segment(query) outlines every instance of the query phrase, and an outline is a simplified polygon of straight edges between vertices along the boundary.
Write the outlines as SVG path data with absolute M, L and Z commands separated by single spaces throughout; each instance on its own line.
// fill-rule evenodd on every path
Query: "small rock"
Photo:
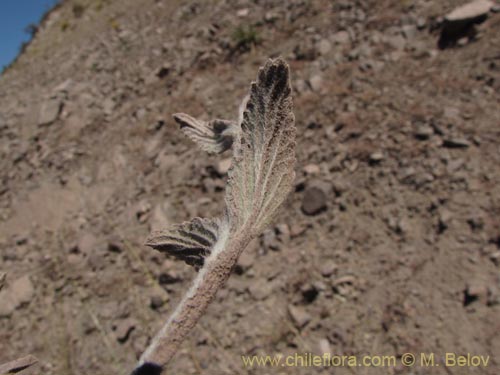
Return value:
M 494 3 L 488 0 L 475 0 L 457 8 L 445 16 L 440 38 L 438 44 L 441 48 L 445 48 L 449 45 L 454 44 L 457 40 L 466 35 L 468 31 L 476 24 L 483 22 L 487 17 L 489 10 L 493 7 Z
M 475 0 L 463 5 L 456 8 L 445 16 L 445 21 L 450 22 L 461 22 L 470 21 L 486 15 L 494 5 L 493 1 L 485 0 Z
M 309 164 L 303 167 L 303 171 L 308 175 L 312 175 L 319 174 L 320 172 L 320 167 L 316 164 Z
M 323 211 L 327 208 L 327 196 L 324 190 L 318 186 L 313 186 L 306 189 L 304 193 L 301 207 L 303 212 L 307 215 L 314 215 L 318 214 Z
M 410 232 L 411 226 L 409 222 L 406 218 L 401 218 L 397 221 L 396 228 L 396 233 L 403 235 L 406 235 Z
M 266 12 L 264 18 L 266 22 L 271 23 L 278 19 L 279 17 L 279 15 L 272 11 L 268 11 L 270 12 Z
M 34 295 L 34 287 L 29 276 L 26 275 L 14 281 L 11 285 L 0 292 L 0 317 L 7 317 L 11 315 L 17 308 L 20 308 L 29 303 L 32 299 Z
M 288 307 L 288 311 L 290 315 L 295 326 L 299 329 L 303 328 L 306 325 L 311 321 L 311 315 L 305 311 L 304 307 L 289 305 Z
M 334 180 L 332 184 L 333 190 L 336 196 L 340 196 L 349 190 L 349 186 L 347 182 L 344 179 L 338 178 Z
M 291 238 L 294 238 L 299 236 L 305 232 L 307 228 L 306 227 L 306 226 L 296 223 L 292 225 L 290 229 L 290 234 Z
M 324 39 L 322 39 L 318 44 L 318 50 L 321 55 L 325 55 L 329 53 L 332 49 L 332 45 L 331 44 L 328 40 Z
M 2 272 L 0 272 L 0 291 L 2 290 L 5 284 L 6 277 L 6 273 Z
M 262 243 L 264 248 L 272 250 L 278 250 L 280 249 L 280 245 L 277 239 L 276 234 L 274 230 L 266 230 L 263 234 L 263 239 Z
M 386 37 L 388 38 L 386 40 L 389 45 L 390 46 L 396 50 L 400 51 L 404 50 L 406 45 L 406 41 L 404 37 L 400 35 L 397 35 L 395 36 Z
M 319 74 L 317 74 L 310 78 L 309 83 L 313 91 L 317 92 L 321 90 L 323 86 L 323 79 L 321 75 Z
M 295 91 L 298 93 L 304 93 L 307 89 L 308 91 L 308 85 L 306 81 L 306 80 L 301 79 L 297 79 L 296 81 L 295 79 L 294 85 Z
M 418 139 L 422 140 L 426 140 L 430 138 L 434 133 L 434 129 L 429 125 L 427 124 L 419 124 L 415 132 L 415 137 Z
M 244 273 L 245 272 L 253 266 L 254 258 L 254 254 L 250 254 L 249 252 L 245 251 L 239 256 L 237 263 L 237 267 L 240 271 L 240 273 Z
M 495 265 L 500 266 L 500 251 L 497 251 L 489 255 L 490 260 L 495 264 Z
M 336 44 L 344 44 L 349 42 L 350 40 L 350 36 L 348 32 L 344 30 L 334 33 L 331 39 Z
M 27 243 L 29 238 L 29 234 L 27 233 L 19 233 L 15 235 L 13 239 L 17 246 L 28 244 Z
M 377 163 L 381 162 L 384 158 L 384 156 L 382 152 L 375 152 L 370 155 L 369 160 L 372 163 Z
M 231 166 L 231 163 L 232 159 L 230 158 L 226 158 L 217 162 L 215 166 L 215 169 L 219 176 L 223 176 L 227 174 Z
M 335 262 L 331 261 L 327 261 L 321 265 L 320 272 L 323 277 L 328 277 L 334 274 L 338 268 L 338 266 Z
M 419 17 L 417 21 L 417 28 L 420 30 L 424 30 L 427 25 L 427 20 L 423 17 Z
M 355 285 L 356 281 L 356 280 L 355 276 L 351 275 L 346 275 L 338 278 L 333 281 L 332 284 L 333 287 L 337 287 L 343 285 Z
M 167 300 L 164 296 L 158 293 L 151 296 L 150 301 L 150 307 L 154 310 L 156 310 L 160 308 L 164 305 Z
M 438 221 L 439 228 L 438 228 L 440 233 L 446 230 L 448 227 L 451 221 L 453 216 L 451 212 L 445 208 L 441 208 L 443 209 L 440 209 L 438 214 L 439 216 L 439 223 Z
M 461 112 L 459 108 L 452 106 L 446 106 L 443 111 L 443 118 L 444 118 L 449 121 L 459 121 L 461 117 Z
M 102 104 L 104 114 L 109 116 L 110 115 L 113 113 L 115 107 L 115 103 L 113 99 L 108 97 L 109 98 L 106 98 Z
M 318 343 L 318 347 L 320 355 L 332 353 L 330 344 L 328 339 L 324 338 L 322 339 L 320 339 Z
M 241 18 L 247 17 L 250 12 L 251 11 L 247 8 L 243 8 L 243 9 L 238 10 L 236 13 L 237 16 Z
M 70 89 L 74 86 L 74 83 L 72 79 L 70 78 L 69 78 L 54 88 L 53 92 L 57 93 L 61 92 L 68 93 Z
M 91 233 L 87 232 L 88 233 L 85 233 L 78 239 L 77 244 L 77 252 L 79 252 L 87 255 L 91 254 L 94 250 L 98 242 L 96 237 Z
M 136 204 L 135 213 L 136 218 L 140 223 L 144 223 L 148 219 L 150 211 L 151 211 L 151 207 L 150 203 L 145 200 L 142 200 Z
M 117 237 L 113 237 L 108 240 L 108 250 L 111 252 L 115 253 L 119 253 L 123 252 L 124 246 L 124 244 L 121 238 Z
M 62 103 L 60 99 L 56 98 L 51 98 L 43 103 L 40 109 L 40 112 L 38 120 L 38 125 L 41 126 L 49 125 L 56 121 L 61 113 L 62 107 Z
M 249 289 L 250 294 L 252 295 L 254 299 L 259 300 L 263 300 L 270 296 L 274 290 L 274 286 L 269 281 L 260 279 L 259 281 L 255 282 L 252 283 Z
M 83 262 L 83 258 L 81 254 L 70 253 L 66 258 L 68 263 L 73 266 L 77 266 L 82 264 Z
M 466 148 L 470 146 L 470 142 L 463 138 L 454 137 L 456 138 L 449 138 L 443 139 L 443 146 L 449 148 Z
M 407 39 L 411 39 L 415 37 L 417 33 L 417 27 L 414 25 L 404 25 L 402 28 L 402 32 L 405 38 Z
M 280 242 L 282 243 L 286 243 L 290 240 L 291 236 L 290 230 L 289 226 L 285 223 L 280 223 L 276 225 L 275 229 Z

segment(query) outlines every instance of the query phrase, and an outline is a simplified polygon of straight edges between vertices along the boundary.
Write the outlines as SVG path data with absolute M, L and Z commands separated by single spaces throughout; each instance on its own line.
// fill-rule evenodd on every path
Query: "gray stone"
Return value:
M 318 186 L 313 186 L 306 189 L 304 193 L 301 207 L 303 212 L 307 215 L 315 215 L 321 212 L 327 208 L 327 203 L 326 205 L 327 198 L 326 194 L 324 190 Z
M 97 244 L 97 238 L 91 233 L 86 232 L 88 233 L 85 233 L 78 239 L 77 244 L 77 251 L 87 255 L 91 254 L 94 250 Z
M 41 106 L 38 119 L 38 125 L 41 126 L 49 125 L 56 121 L 61 113 L 62 107 L 62 101 L 58 98 L 51 98 L 44 102 Z
M 378 163 L 382 161 L 384 158 L 384 156 L 382 152 L 375 152 L 371 154 L 369 158 L 370 162 L 374 163 Z
M 317 49 L 318 47 L 318 50 L 321 55 L 325 55 L 329 53 L 332 49 L 332 45 L 331 44 L 328 40 L 324 39 L 322 39 L 318 44 Z
M 227 174 L 231 166 L 231 163 L 232 159 L 230 158 L 227 158 L 220 160 L 216 163 L 215 168 L 216 172 L 221 176 L 223 176 Z
M 161 308 L 167 301 L 168 299 L 166 298 L 164 294 L 156 293 L 150 297 L 150 307 L 154 310 Z
M 289 305 L 288 307 L 288 311 L 291 318 L 295 326 L 299 329 L 303 328 L 306 325 L 311 321 L 311 316 L 303 307 L 299 306 Z
M 411 39 L 415 37 L 417 33 L 417 27 L 414 25 L 404 25 L 402 28 L 402 32 L 405 38 L 407 39 Z
M 0 292 L 0 317 L 8 317 L 18 308 L 20 308 L 29 303 L 32 299 L 34 295 L 34 287 L 29 276 L 27 275 L 14 281 L 11 285 Z
M 451 137 L 449 138 L 443 139 L 443 145 L 444 147 L 453 148 L 466 148 L 470 146 L 470 142 L 467 140 L 463 138 L 457 137 Z
M 4 286 L 6 277 L 6 273 L 2 272 L 0 272 L 0 290 L 2 290 Z
M 396 36 L 387 37 L 386 40 L 389 45 L 393 48 L 400 51 L 404 49 L 406 45 L 406 41 L 404 37 L 400 35 L 396 35 Z
M 311 87 L 312 90 L 316 92 L 320 91 L 323 87 L 323 79 L 321 75 L 320 74 L 316 74 L 310 78 L 309 83 Z
M 434 130 L 430 125 L 426 124 L 419 124 L 416 129 L 415 133 L 415 137 L 419 139 L 424 140 L 428 139 L 434 134 Z
M 105 115 L 111 115 L 113 112 L 116 104 L 112 98 L 106 98 L 102 104 L 103 111 Z
M 439 43 L 442 48 L 447 46 L 451 41 L 459 42 L 459 45 L 464 45 L 468 43 L 468 38 L 463 38 L 468 28 L 475 24 L 480 23 L 485 20 L 490 10 L 494 4 L 492 1 L 486 0 L 475 0 L 457 8 L 445 16 L 440 41 Z
M 269 297 L 272 293 L 274 289 L 274 288 L 273 284 L 266 280 L 261 280 L 254 282 L 250 285 L 249 291 L 253 298 L 257 300 L 263 300 Z
M 59 93 L 59 92 L 68 93 L 70 89 L 74 86 L 74 81 L 70 78 L 69 78 L 54 88 L 54 92 Z
M 333 353 L 328 339 L 324 338 L 322 339 L 320 339 L 318 343 L 318 347 L 320 355 Z
M 493 1 L 485 0 L 475 0 L 463 5 L 456 8 L 445 16 L 445 21 L 450 22 L 459 22 L 470 21 L 475 19 L 486 15 L 494 5 Z
M 254 258 L 254 254 L 251 254 L 246 251 L 244 251 L 239 257 L 237 262 L 237 266 L 244 272 L 249 269 L 253 266 Z
M 453 217 L 452 213 L 448 210 L 445 208 L 441 208 L 438 213 L 439 220 L 438 225 L 439 223 L 439 231 L 442 232 L 447 229 Z
M 417 25 L 416 25 L 419 30 L 424 30 L 427 25 L 427 20 L 423 17 L 419 17 L 417 21 Z
M 332 41 L 337 44 L 344 44 L 349 42 L 350 40 L 350 36 L 348 32 L 344 30 L 343 30 L 336 33 L 332 36 Z
M 320 167 L 316 164 L 309 164 L 305 166 L 304 165 L 303 170 L 306 175 L 315 175 L 320 173 Z
M 278 241 L 276 234 L 274 230 L 268 229 L 263 234 L 263 241 L 262 241 L 264 248 L 272 250 L 279 250 L 280 248 L 280 244 Z
M 333 261 L 329 261 L 325 262 L 321 265 L 320 272 L 323 277 L 328 277 L 335 273 L 338 268 L 338 265 Z

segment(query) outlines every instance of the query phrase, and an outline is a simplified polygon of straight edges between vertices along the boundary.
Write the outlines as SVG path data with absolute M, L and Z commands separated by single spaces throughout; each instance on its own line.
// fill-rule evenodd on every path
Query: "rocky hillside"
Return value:
M 472 15 L 445 16 L 466 1 L 392 0 L 279 1 L 67 0 L 47 15 L 32 43 L 0 79 L 0 271 L 6 272 L 6 282 L 0 293 L 0 363 L 33 353 L 40 361 L 40 374 L 126 374 L 186 290 L 196 271 L 142 245 L 150 231 L 197 216 L 210 217 L 221 213 L 229 155 L 207 156 L 180 133 L 171 115 L 180 111 L 204 118 L 235 118 L 239 104 L 266 58 L 282 55 L 291 66 L 298 137 L 296 188 L 275 225 L 247 249 L 230 279 L 168 369 L 168 374 L 332 374 L 331 367 L 245 368 L 240 356 L 330 352 L 339 355 L 391 355 L 435 353 L 438 366 L 432 369 L 433 374 L 470 374 L 474 369 L 444 367 L 445 352 L 491 356 L 487 367 L 476 368 L 474 373 L 492 375 L 500 372 L 500 17 L 498 4 Z M 390 368 L 362 368 L 362 374 L 409 374 L 400 363 Z M 350 367 L 339 367 L 335 374 L 358 373 Z M 427 374 L 429 369 L 415 365 L 413 374 Z

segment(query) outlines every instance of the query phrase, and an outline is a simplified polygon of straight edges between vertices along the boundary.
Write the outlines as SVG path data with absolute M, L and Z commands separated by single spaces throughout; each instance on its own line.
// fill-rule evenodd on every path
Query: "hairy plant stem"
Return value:
M 206 261 L 204 267 L 200 270 L 191 287 L 170 318 L 153 340 L 151 344 L 141 357 L 139 364 L 152 363 L 164 367 L 171 359 L 186 336 L 202 316 L 220 288 L 224 285 L 229 276 L 241 253 L 252 239 L 243 230 L 230 237 L 219 251 L 215 251 Z

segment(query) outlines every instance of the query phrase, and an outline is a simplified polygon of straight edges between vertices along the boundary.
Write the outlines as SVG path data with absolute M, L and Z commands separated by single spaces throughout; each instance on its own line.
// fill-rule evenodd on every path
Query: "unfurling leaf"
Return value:
M 181 113 L 174 114 L 173 117 L 180 126 L 181 131 L 197 144 L 203 150 L 209 153 L 222 153 L 231 148 L 235 138 L 237 138 L 241 128 L 241 124 L 243 117 L 243 112 L 246 106 L 248 99 L 246 95 L 239 106 L 238 121 L 233 121 L 218 119 L 213 120 L 208 122 L 197 119 L 187 114 Z
M 161 232 L 152 233 L 146 245 L 175 256 L 196 267 L 203 266 L 186 295 L 143 354 L 133 374 L 160 373 L 176 352 L 183 340 L 201 317 L 216 294 L 230 275 L 241 253 L 252 239 L 260 234 L 275 216 L 278 208 L 285 200 L 292 187 L 294 177 L 295 153 L 295 128 L 288 65 L 281 59 L 270 60 L 260 69 L 257 81 L 252 83 L 249 96 L 244 99 L 237 122 L 215 120 L 207 123 L 180 113 L 174 116 L 185 133 L 207 151 L 220 153 L 232 147 L 233 155 L 225 196 L 226 208 L 223 216 L 218 219 L 195 219 Z
M 203 266 L 205 258 L 210 254 L 215 244 L 221 236 L 220 235 L 221 231 L 226 223 L 222 218 L 210 219 L 194 218 L 193 220 L 175 225 L 168 229 L 151 233 L 150 237 L 146 240 L 146 245 L 184 261 L 188 264 L 197 267 Z
M 260 69 L 257 81 L 252 83 L 249 98 L 244 112 L 240 131 L 232 146 L 234 154 L 225 197 L 231 224 L 233 228 L 240 228 L 248 225 L 253 235 L 259 234 L 272 220 L 291 189 L 294 178 L 295 152 L 295 130 L 288 65 L 281 59 L 269 60 L 264 67 Z
M 218 119 L 207 122 L 196 119 L 184 113 L 178 113 L 173 115 L 174 118 L 180 126 L 181 131 L 185 134 L 192 140 L 197 143 L 200 148 L 209 153 L 221 153 L 231 148 L 237 127 L 236 123 L 231 121 Z

